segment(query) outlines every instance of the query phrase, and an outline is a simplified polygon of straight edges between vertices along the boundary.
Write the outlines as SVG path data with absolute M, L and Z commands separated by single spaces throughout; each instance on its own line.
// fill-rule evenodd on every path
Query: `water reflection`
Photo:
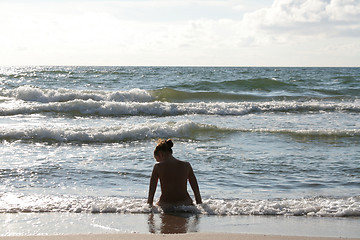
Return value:
M 174 234 L 181 233 L 198 232 L 199 217 L 197 214 L 189 213 L 160 213 L 158 214 L 150 213 L 148 217 L 149 232 L 151 233 Z

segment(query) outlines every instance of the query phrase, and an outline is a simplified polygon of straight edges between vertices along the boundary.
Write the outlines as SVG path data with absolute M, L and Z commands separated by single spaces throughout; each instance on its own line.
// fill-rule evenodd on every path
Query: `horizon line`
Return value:
M 64 65 L 48 64 L 50 65 L 42 64 L 35 65 L 31 64 L 27 65 L 28 64 L 24 64 L 22 65 L 0 65 L 0 67 L 178 67 L 189 68 L 194 67 L 194 68 L 198 67 L 207 68 L 205 67 L 212 68 L 266 68 L 359 68 L 360 66 L 320 66 L 322 65 L 316 66 L 279 66 L 273 65 L 265 66 L 267 65 L 261 66 L 251 65 L 245 66 L 247 65 Z

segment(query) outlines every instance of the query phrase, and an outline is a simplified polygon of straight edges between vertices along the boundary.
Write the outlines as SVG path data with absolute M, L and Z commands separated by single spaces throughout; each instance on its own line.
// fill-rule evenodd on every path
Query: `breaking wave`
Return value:
M 143 102 L 151 101 L 153 98 L 150 93 L 144 90 L 138 89 L 132 89 L 128 91 L 106 91 L 84 90 L 57 89 L 43 89 L 26 85 L 12 90 L 3 91 L 1 95 L 19 100 L 34 102 L 46 103 L 55 102 L 64 102 L 76 100 L 82 100 L 105 101 L 126 102 L 130 101 Z
M 253 113 L 282 112 L 310 113 L 317 112 L 343 112 L 360 113 L 360 101 L 346 102 L 318 101 L 314 100 L 308 101 L 267 101 L 263 102 L 249 101 L 213 102 L 167 102 L 156 100 L 154 96 L 149 92 L 144 90 L 134 89 L 129 91 L 119 92 L 87 91 L 63 90 L 44 90 L 28 87 L 21 87 L 0 97 L 0 116 L 8 116 L 22 114 L 33 114 L 54 113 L 76 115 L 117 116 L 141 115 L 152 116 L 170 116 L 191 114 L 212 115 L 228 115 L 239 116 Z M 183 93 L 179 92 L 178 95 L 190 100 L 192 93 Z M 203 93 L 205 96 L 211 93 Z M 157 98 L 162 97 L 159 94 Z
M 52 142 L 66 143 L 70 142 L 87 143 L 107 143 L 149 139 L 169 137 L 186 139 L 193 138 L 202 133 L 209 133 L 209 131 L 228 131 L 226 130 L 217 130 L 217 127 L 210 125 L 199 124 L 189 121 L 184 121 L 180 122 L 176 122 L 143 124 L 128 126 L 101 127 L 87 128 L 69 128 L 65 129 L 61 126 L 45 127 L 30 127 L 22 129 L 0 128 L 0 139 L 10 141 L 20 140 L 29 141 Z
M 263 128 L 255 129 L 229 128 L 224 128 L 213 125 L 197 123 L 186 119 L 186 121 L 159 123 L 146 123 L 142 124 L 111 126 L 72 128 L 66 128 L 62 126 L 46 126 L 42 127 L 36 126 L 29 126 L 21 128 L 0 128 L 0 140 L 15 141 L 20 140 L 25 141 L 46 142 L 69 143 L 73 142 L 80 143 L 114 143 L 119 142 L 160 138 L 198 139 L 204 136 L 215 138 L 217 137 L 222 138 L 224 135 L 248 132 L 255 132 L 274 134 L 283 134 L 295 137 L 322 138 L 335 138 L 360 137 L 360 130 L 355 129 L 351 130 L 336 130 L 332 129 L 314 130 L 300 130 L 278 129 L 267 129 Z
M 360 196 L 353 196 L 351 197 L 338 198 L 332 197 L 315 197 L 296 199 L 272 199 L 264 200 L 242 199 L 231 200 L 217 199 L 205 199 L 202 204 L 194 206 L 182 206 L 172 209 L 173 211 L 186 212 L 190 212 L 198 214 L 215 215 L 274 215 L 297 216 L 341 217 L 360 217 Z M 70 212 L 79 213 L 83 212 L 88 213 L 148 213 L 152 211 L 159 212 L 163 210 L 157 207 L 151 209 L 145 199 L 141 199 L 114 197 L 90 197 L 61 195 L 57 196 L 53 195 L 28 195 L 9 193 L 0 193 L 0 213 L 39 212 Z

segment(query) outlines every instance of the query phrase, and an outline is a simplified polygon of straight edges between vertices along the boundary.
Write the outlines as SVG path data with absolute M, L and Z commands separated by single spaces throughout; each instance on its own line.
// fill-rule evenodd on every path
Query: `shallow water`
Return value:
M 51 235 L 74 234 L 115 234 L 119 233 L 168 234 L 191 233 L 233 233 L 275 235 L 298 236 L 332 237 L 351 238 L 359 238 L 360 232 L 358 226 L 359 218 L 348 218 L 345 220 L 342 218 L 312 218 L 288 216 L 215 216 L 188 214 L 115 214 L 57 213 L 19 213 L 17 214 L 1 214 L 0 217 L 2 236 L 27 235 Z

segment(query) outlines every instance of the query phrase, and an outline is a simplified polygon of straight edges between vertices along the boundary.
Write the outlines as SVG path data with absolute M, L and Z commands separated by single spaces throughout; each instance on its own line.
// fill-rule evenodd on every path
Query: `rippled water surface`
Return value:
M 175 141 L 174 154 L 179 159 L 189 161 L 194 168 L 205 204 L 189 211 L 213 215 L 290 215 L 360 217 L 360 147 L 360 99 L 360 68 L 209 68 L 165 67 L 1 67 L 0 72 L 0 212 L 84 212 L 148 213 L 149 209 L 146 203 L 149 179 L 154 162 L 152 155 L 156 139 L 161 138 L 171 138 Z

